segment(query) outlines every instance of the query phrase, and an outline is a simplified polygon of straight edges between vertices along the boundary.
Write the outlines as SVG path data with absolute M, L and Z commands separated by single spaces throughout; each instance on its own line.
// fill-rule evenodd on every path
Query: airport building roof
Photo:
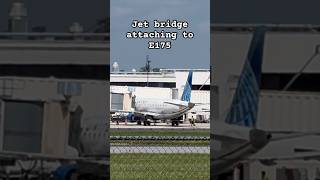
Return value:
M 146 86 L 149 82 L 154 84 L 150 86 L 163 87 L 169 87 L 173 88 L 174 87 L 179 88 L 185 84 L 188 74 L 191 69 L 160 69 L 160 72 L 148 72 L 150 73 L 144 72 L 111 72 L 110 79 L 111 84 L 116 85 L 129 85 L 133 85 L 142 86 Z M 210 86 L 210 69 L 192 69 L 193 73 L 193 85 L 199 86 L 203 85 Z
M 268 31 L 271 32 L 308 32 L 319 33 L 320 31 L 320 25 L 304 24 L 220 24 L 216 23 L 218 24 L 211 24 L 211 31 L 215 32 L 219 31 L 226 32 L 249 32 L 253 31 L 254 28 L 262 26 L 267 27 Z
M 108 35 L 100 33 L 0 33 L 0 56 L 2 57 L 0 61 L 1 64 L 67 64 L 89 64 L 93 65 L 106 64 L 108 63 L 107 57 L 109 56 L 109 43 L 107 43 Z
M 71 33 L 65 32 L 61 33 L 43 32 L 0 32 L 0 40 L 20 40 L 18 41 L 25 40 L 29 40 L 56 41 L 70 41 L 74 40 L 99 41 L 109 41 L 109 33 L 92 33 L 88 32 L 84 33 Z

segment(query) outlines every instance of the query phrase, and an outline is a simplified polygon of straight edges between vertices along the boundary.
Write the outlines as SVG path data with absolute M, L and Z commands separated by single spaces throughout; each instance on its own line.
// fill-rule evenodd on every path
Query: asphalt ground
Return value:
M 118 126 L 115 122 L 110 122 L 110 128 L 113 129 L 139 129 L 144 130 L 142 129 L 153 130 L 193 130 L 209 130 L 210 128 L 210 123 L 196 123 L 195 126 L 192 126 L 188 123 L 179 124 L 179 126 L 171 126 L 171 124 L 163 123 L 155 123 L 157 124 L 151 123 L 151 126 L 137 125 L 137 123 L 129 122 L 131 123 L 120 122 Z

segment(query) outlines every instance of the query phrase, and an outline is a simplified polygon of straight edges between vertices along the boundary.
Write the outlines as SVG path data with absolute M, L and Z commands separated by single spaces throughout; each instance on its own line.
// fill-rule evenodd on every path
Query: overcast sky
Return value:
M 141 67 L 145 65 L 146 57 L 148 54 L 151 61 L 151 67 L 164 68 L 204 68 L 209 69 L 210 59 L 210 19 L 209 0 L 151 0 L 111 0 L 111 54 L 111 64 L 116 60 L 120 66 L 120 69 L 129 70 L 133 68 L 139 69 Z M 178 31 L 174 29 L 163 29 L 169 31 L 177 31 L 179 35 L 178 39 L 172 42 L 172 49 L 148 49 L 148 42 L 155 39 L 149 39 L 142 40 L 132 39 L 126 39 L 126 33 L 128 32 L 141 30 L 149 32 L 155 30 L 152 28 L 154 19 L 160 20 L 175 19 L 188 21 L 189 27 L 185 30 L 194 32 L 194 38 L 190 39 L 183 39 L 181 35 L 182 31 Z M 150 23 L 150 28 L 140 29 L 135 29 L 131 27 L 132 20 L 136 19 L 141 20 L 148 20 Z
M 94 25 L 98 19 L 101 19 L 107 17 L 109 12 L 109 7 L 108 0 L 29 0 L 31 1 L 25 0 L 26 6 L 27 7 L 29 23 L 30 27 L 39 26 L 47 26 L 47 31 L 56 32 L 64 32 L 68 30 L 68 26 L 74 22 L 78 22 L 83 25 L 84 25 L 85 29 Z M 7 31 L 8 14 L 10 7 L 11 0 L 0 0 L 0 31 Z
M 320 4 L 319 0 L 296 1 L 288 0 L 218 0 L 211 0 L 211 22 L 230 23 L 265 23 L 296 24 L 320 24 L 320 15 L 319 10 Z M 49 31 L 65 31 L 67 26 L 73 22 L 77 21 L 83 24 L 87 27 L 95 23 L 95 20 L 105 17 L 109 12 L 109 0 L 36 0 L 28 1 L 26 0 L 29 14 L 29 18 L 33 26 L 46 25 Z M 7 28 L 8 13 L 10 0 L 2 0 L 0 3 L 0 31 L 5 31 Z
M 212 22 L 226 23 L 265 23 L 288 24 L 320 24 L 320 12 L 319 14 L 320 0 L 293 1 L 295 0 L 243 0 L 239 1 L 235 0 L 211 0 L 211 16 Z

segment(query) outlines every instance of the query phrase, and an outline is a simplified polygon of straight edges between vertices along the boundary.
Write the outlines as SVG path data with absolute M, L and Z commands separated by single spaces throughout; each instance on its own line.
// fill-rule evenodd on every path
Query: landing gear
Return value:
M 179 126 L 179 121 L 172 121 L 172 126 Z
M 142 125 L 142 121 L 143 123 L 143 125 L 146 126 L 150 126 L 151 125 L 151 121 L 149 120 L 145 120 L 147 119 L 140 121 L 142 120 L 139 120 L 137 121 L 137 125 Z
M 150 126 L 151 124 L 151 122 L 147 120 L 144 121 L 144 126 Z
M 152 117 L 148 116 L 145 116 L 144 120 L 143 124 L 144 122 L 144 126 L 150 126 L 151 124 Z

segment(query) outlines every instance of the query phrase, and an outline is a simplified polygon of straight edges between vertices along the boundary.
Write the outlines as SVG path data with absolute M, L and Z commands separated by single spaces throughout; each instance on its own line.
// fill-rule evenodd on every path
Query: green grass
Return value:
M 207 146 L 209 145 L 209 141 L 188 141 L 190 140 L 184 141 L 179 141 L 181 140 L 175 141 L 165 141 L 159 140 L 155 141 L 147 140 L 113 140 L 112 142 L 111 140 L 111 145 L 158 145 L 175 146 Z
M 155 179 L 164 180 L 182 180 L 206 180 L 210 178 L 209 172 L 210 168 L 210 154 L 151 154 L 139 153 L 133 154 L 127 153 L 129 154 L 111 154 L 110 170 L 111 176 L 111 180 L 151 180 Z
M 209 137 L 210 135 L 209 129 L 208 131 L 200 130 L 178 130 L 166 131 L 156 130 L 158 131 L 152 130 L 135 131 L 129 130 L 131 131 L 119 130 L 112 130 L 111 128 L 111 136 L 205 136 Z

